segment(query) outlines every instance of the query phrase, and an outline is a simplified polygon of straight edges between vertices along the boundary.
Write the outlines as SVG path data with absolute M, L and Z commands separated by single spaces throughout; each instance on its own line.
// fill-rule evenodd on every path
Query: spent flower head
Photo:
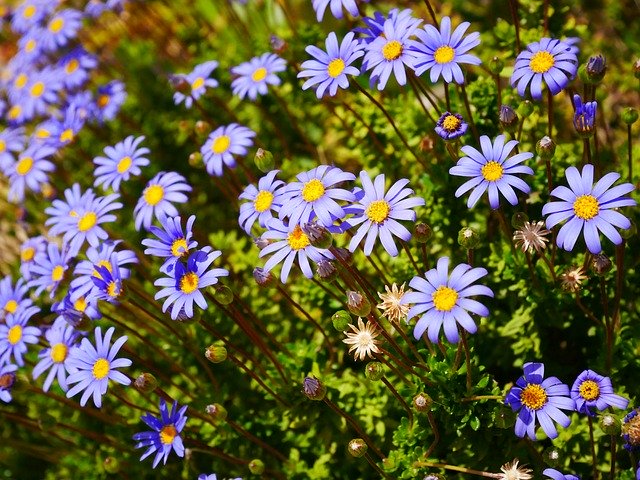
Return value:
M 350 346 L 349 353 L 354 352 L 354 359 L 364 360 L 367 358 L 374 358 L 374 354 L 378 354 L 382 352 L 378 347 L 380 341 L 376 339 L 380 332 L 376 325 L 370 321 L 365 324 L 360 316 L 358 319 L 358 328 L 349 323 L 351 331 L 344 332 L 347 338 L 342 341 Z
M 539 252 L 545 249 L 548 239 L 545 237 L 552 232 L 544 228 L 544 222 L 542 221 L 533 222 L 525 221 L 521 228 L 515 231 L 513 237 L 516 247 L 521 248 L 523 252 L 528 252 L 530 253 L 534 251 Z

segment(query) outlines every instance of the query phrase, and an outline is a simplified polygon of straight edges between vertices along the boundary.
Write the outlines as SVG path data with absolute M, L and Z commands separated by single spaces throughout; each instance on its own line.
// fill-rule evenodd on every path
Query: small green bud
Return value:
M 504 63 L 499 57 L 495 56 L 494 56 L 489 63 L 489 70 L 495 75 L 499 75 L 502 71 L 504 68 Z
M 513 228 L 518 230 L 522 228 L 525 222 L 529 221 L 529 218 L 527 214 L 523 212 L 516 212 L 511 218 L 511 224 Z
M 602 276 L 608 273 L 612 268 L 612 263 L 610 259 L 604 253 L 600 253 L 593 256 L 591 262 L 591 267 L 595 274 L 599 276 Z
M 559 466 L 560 462 L 560 453 L 558 449 L 554 447 L 549 447 L 543 451 L 543 459 L 545 463 L 551 467 Z
M 366 317 L 371 311 L 371 305 L 369 301 L 360 293 L 355 291 L 347 291 L 347 306 L 349 311 L 353 314 L 360 317 Z
M 616 416 L 610 413 L 606 413 L 601 415 L 599 421 L 599 425 L 602 430 L 605 434 L 612 435 L 619 435 L 621 431 L 621 423 L 620 419 Z
M 433 402 L 432 398 L 426 393 L 422 392 L 414 396 L 412 403 L 414 408 L 419 412 L 426 412 L 430 411 L 432 406 Z
M 639 59 L 635 61 L 633 65 L 633 70 L 635 78 L 640 79 L 640 59 Z
M 432 238 L 433 232 L 430 226 L 424 223 L 417 223 L 414 228 L 414 237 L 417 242 L 422 243 L 426 243 Z
M 119 462 L 117 458 L 113 456 L 107 456 L 103 462 L 103 467 L 106 473 L 111 474 L 117 474 L 120 470 L 120 466 Z
M 637 227 L 634 221 L 630 220 L 631 224 L 629 228 L 627 229 L 621 229 L 619 233 L 624 239 L 628 239 L 635 235 L 637 232 Z
M 369 380 L 376 381 L 381 379 L 384 374 L 384 367 L 382 363 L 373 361 L 368 363 L 365 369 L 365 375 Z
M 342 332 L 346 330 L 348 326 L 351 322 L 351 315 L 346 310 L 340 310 L 335 313 L 331 316 L 333 326 L 337 331 Z
M 314 376 L 310 377 L 306 377 L 303 382 L 303 393 L 311 400 L 319 401 L 324 399 L 326 394 L 326 389 L 324 385 Z
M 542 159 L 546 160 L 550 160 L 554 156 L 556 148 L 556 143 L 548 136 L 543 136 L 536 144 L 536 152 Z
M 518 111 L 523 118 L 527 118 L 528 117 L 532 114 L 534 110 L 534 106 L 532 102 L 528 100 L 524 100 L 518 107 Z
M 205 356 L 210 362 L 215 363 L 220 363 L 224 362 L 227 358 L 227 349 L 223 346 L 216 345 L 212 345 L 207 348 L 205 352 Z
M 333 242 L 332 234 L 323 226 L 315 222 L 304 223 L 301 228 L 303 232 L 308 238 L 312 246 L 322 249 L 327 249 L 331 247 Z
M 476 248 L 480 242 L 480 236 L 476 230 L 472 228 L 468 227 L 463 227 L 459 232 L 458 237 L 458 241 L 459 245 L 469 250 Z
M 623 111 L 621 115 L 621 117 L 624 123 L 628 125 L 632 125 L 633 124 L 637 121 L 639 117 L 639 113 L 638 112 L 635 108 L 631 107 L 626 107 Z
M 223 421 L 227 419 L 228 412 L 221 404 L 215 403 L 209 405 L 205 408 L 205 412 L 215 420 L 218 421 Z
M 276 281 L 274 276 L 272 275 L 270 271 L 266 271 L 260 267 L 256 267 L 253 271 L 253 275 L 254 279 L 259 287 L 266 288 L 273 285 Z
M 262 475 L 263 472 L 264 474 L 265 467 L 264 462 L 259 459 L 254 459 L 249 462 L 248 466 L 251 473 L 255 475 Z
M 219 283 L 211 287 L 214 299 L 222 305 L 228 305 L 232 303 L 234 299 L 234 294 L 232 290 L 227 286 Z
M 362 457 L 367 453 L 368 447 L 366 443 L 363 439 L 359 438 L 355 438 L 350 441 L 348 445 L 348 451 L 350 455 L 356 458 Z
M 329 283 L 336 279 L 338 275 L 338 271 L 333 261 L 323 259 L 317 262 L 317 274 L 320 279 L 324 282 Z
M 151 393 L 157 388 L 158 384 L 156 377 L 150 373 L 145 372 L 139 375 L 134 381 L 134 387 L 139 391 L 143 393 Z
M 254 162 L 257 168 L 263 173 L 267 173 L 273 169 L 275 165 L 274 156 L 270 151 L 258 148 L 254 157 Z
M 587 62 L 585 69 L 586 74 L 588 78 L 588 82 L 592 84 L 599 84 L 603 79 L 605 75 L 607 68 L 605 56 L 598 54 L 590 57 Z
M 203 159 L 202 154 L 198 151 L 199 152 L 194 152 L 189 155 L 188 160 L 189 165 L 194 168 L 198 168 L 202 166 L 203 164 Z

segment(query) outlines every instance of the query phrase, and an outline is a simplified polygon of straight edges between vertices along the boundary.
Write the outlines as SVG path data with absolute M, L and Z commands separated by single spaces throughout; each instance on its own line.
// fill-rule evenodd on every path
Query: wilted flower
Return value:
M 516 246 L 521 248 L 523 252 L 530 252 L 534 251 L 539 252 L 545 248 L 548 241 L 545 237 L 550 234 L 550 231 L 544 228 L 544 221 L 533 222 L 525 221 L 521 228 L 521 229 L 515 231 L 513 237 Z
M 407 314 L 410 308 L 409 304 L 401 304 L 401 301 L 405 293 L 404 288 L 406 283 L 404 283 L 399 287 L 393 282 L 391 289 L 386 284 L 385 287 L 386 293 L 382 293 L 378 292 L 378 295 L 383 302 L 377 305 L 377 308 L 383 311 L 383 315 L 391 322 L 398 322 L 402 319 L 406 321 L 407 319 Z
M 587 278 L 583 269 L 581 266 L 575 266 L 570 269 L 566 270 L 560 277 L 561 281 L 561 286 L 565 291 L 573 293 L 579 291 L 582 281 Z
M 508 462 L 504 464 L 501 468 L 502 474 L 497 474 L 496 478 L 500 480 L 528 480 L 534 477 L 530 474 L 532 470 L 523 466 L 518 466 L 519 461 L 516 457 L 512 462 Z
M 366 357 L 374 358 L 374 354 L 378 354 L 382 352 L 378 347 L 380 341 L 376 339 L 379 334 L 379 331 L 375 325 L 371 322 L 364 323 L 360 317 L 358 319 L 358 328 L 351 324 L 349 326 L 353 332 L 344 332 L 347 338 L 342 341 L 351 346 L 349 349 L 349 353 L 355 350 L 354 359 L 365 360 Z

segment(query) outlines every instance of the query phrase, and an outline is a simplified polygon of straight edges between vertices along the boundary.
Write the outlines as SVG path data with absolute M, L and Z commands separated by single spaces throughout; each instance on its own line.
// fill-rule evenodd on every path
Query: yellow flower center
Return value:
M 251 77 L 254 82 L 259 82 L 265 79 L 268 73 L 266 69 L 267 68 L 261 67 L 254 71 Z
M 97 105 L 101 108 L 103 108 L 107 106 L 110 100 L 110 99 L 109 95 L 105 94 L 103 94 L 99 96 L 97 100 Z
M 402 54 L 403 48 L 402 44 L 398 40 L 393 40 L 386 43 L 382 49 L 383 56 L 387 61 L 391 61 L 397 59 Z
M 529 62 L 529 66 L 531 70 L 535 73 L 545 73 L 551 69 L 555 65 L 555 60 L 553 56 L 548 51 L 542 50 L 535 53 L 531 58 Z
M 336 58 L 329 63 L 327 68 L 327 72 L 330 77 L 335 78 L 342 73 L 345 68 L 345 62 L 340 58 Z
M 24 176 L 31 171 L 34 162 L 33 161 L 32 157 L 22 157 L 24 158 L 20 159 L 16 166 L 16 173 L 19 175 Z
M 499 180 L 503 175 L 503 168 L 500 164 L 495 161 L 490 161 L 484 165 L 481 170 L 482 175 L 485 180 L 492 182 Z
M 180 281 L 180 289 L 184 294 L 189 294 L 195 291 L 198 287 L 199 283 L 199 279 L 198 275 L 194 272 L 188 272 L 183 275 Z
M 384 200 L 377 200 L 370 203 L 366 209 L 365 213 L 370 220 L 375 223 L 379 224 L 385 221 L 388 217 L 390 210 L 390 206 L 388 202 Z
M 575 201 L 573 205 L 573 209 L 576 216 L 580 218 L 585 220 L 589 220 L 593 218 L 598 214 L 599 210 L 599 205 L 597 199 L 591 195 L 583 195 L 578 197 Z
M 521 392 L 520 396 L 520 400 L 523 405 L 528 408 L 532 410 L 538 410 L 542 408 L 547 402 L 547 393 L 540 385 L 536 384 L 528 384 Z
M 35 248 L 31 247 L 27 247 L 21 250 L 21 260 L 24 262 L 28 262 L 32 261 L 35 255 Z
M 96 213 L 92 212 L 87 212 L 82 216 L 77 225 L 80 232 L 84 232 L 89 230 L 96 225 L 97 217 Z
M 185 238 L 179 238 L 172 243 L 171 252 L 174 257 L 181 257 L 188 253 L 188 246 Z
M 79 61 L 76 59 L 72 59 L 66 64 L 65 68 L 65 72 L 69 75 L 75 72 L 79 67 Z
M 172 444 L 173 440 L 179 434 L 173 424 L 171 424 L 163 427 L 160 432 L 159 435 L 162 444 L 167 445 Z
M 461 123 L 460 119 L 454 115 L 447 115 L 442 122 L 442 128 L 448 132 L 453 132 L 457 131 L 460 127 Z
M 12 300 L 7 301 L 4 307 L 5 312 L 14 314 L 18 307 L 18 304 L 16 300 L 10 299 Z
M 64 19 L 59 17 L 54 19 L 50 22 L 48 27 L 51 32 L 54 33 L 58 33 L 64 26 Z
M 16 344 L 21 340 L 22 336 L 22 328 L 20 325 L 16 325 L 12 327 L 11 327 L 8 332 L 8 341 L 11 345 L 15 345 Z
M 458 297 L 458 293 L 453 289 L 449 287 L 445 286 L 440 286 L 436 291 L 432 293 L 432 299 L 434 303 L 434 307 L 439 311 L 448 311 L 452 310 L 456 303 Z
M 23 18 L 25 19 L 29 19 L 33 17 L 37 11 L 35 6 L 33 5 L 28 5 L 23 11 Z
M 212 144 L 211 149 L 215 154 L 221 154 L 227 151 L 230 145 L 231 141 L 229 136 L 225 135 L 221 135 L 214 140 Z
M 36 41 L 33 39 L 29 39 L 25 45 L 25 51 L 28 53 L 32 52 L 35 48 L 37 45 Z
M 43 82 L 37 82 L 31 87 L 30 91 L 30 95 L 33 97 L 37 98 L 41 96 L 43 94 L 45 86 Z
M 64 130 L 60 135 L 60 141 L 66 143 L 70 142 L 74 139 L 74 135 L 73 130 L 69 128 L 69 129 Z
M 204 85 L 205 81 L 204 78 L 200 77 L 198 77 L 192 82 L 191 86 L 192 90 L 196 90 L 200 88 Z
M 445 45 L 438 48 L 434 53 L 434 59 L 436 63 L 441 64 L 445 64 L 450 62 L 454 59 L 455 55 L 455 51 L 451 46 Z
M 132 164 L 132 160 L 130 156 L 126 156 L 119 160 L 116 168 L 118 173 L 122 174 L 129 170 Z
M 58 265 L 54 267 L 52 271 L 51 276 L 53 282 L 57 282 L 61 281 L 64 275 L 64 268 L 62 265 Z
M 6 149 L 6 143 L 5 141 L 0 139 L 0 153 L 3 153 Z
M 87 305 L 87 303 L 85 297 L 80 297 L 75 301 L 73 306 L 75 310 L 80 311 L 78 312 L 84 313 L 86 309 Z
M 109 374 L 110 368 L 110 364 L 108 360 L 104 358 L 99 358 L 94 364 L 92 371 L 93 377 L 98 380 L 105 378 Z
M 292 250 L 299 250 L 304 248 L 310 245 L 310 241 L 306 234 L 304 233 L 299 225 L 296 225 L 291 233 L 290 232 L 287 238 L 287 241 Z
M 265 190 L 263 190 L 258 193 L 254 202 L 254 209 L 258 212 L 263 212 L 267 210 L 271 207 L 274 196 L 272 192 Z
M 8 111 L 7 115 L 9 119 L 14 120 L 18 118 L 22 111 L 22 109 L 19 105 L 15 105 L 11 107 L 12 108 Z
M 317 200 L 322 197 L 325 192 L 324 186 L 320 180 L 316 179 L 312 179 L 304 185 L 302 191 L 302 195 L 303 199 L 307 202 L 312 202 Z
M 66 359 L 68 351 L 68 346 L 63 343 L 58 343 L 53 345 L 51 349 L 50 354 L 51 358 L 54 363 L 62 363 Z
M 49 138 L 51 134 L 50 133 L 46 128 L 38 128 L 35 133 L 35 136 L 39 139 L 45 139 Z
M 579 392 L 581 397 L 588 401 L 596 400 L 600 394 L 600 390 L 598 385 L 596 381 L 591 380 L 587 380 L 581 383 L 579 388 Z
M 107 260 L 102 260 L 95 264 L 95 267 L 100 267 L 104 267 L 111 273 L 113 272 L 111 262 Z M 96 268 L 94 268 L 93 274 L 92 275 L 97 278 L 102 279 L 102 277 Z
M 162 186 L 155 184 L 150 186 L 145 189 L 143 195 L 144 199 L 148 205 L 153 206 L 157 205 L 164 197 L 164 190 Z
M 122 290 L 119 286 L 115 281 L 111 281 L 107 286 L 107 295 L 112 298 L 117 298 L 122 294 Z
M 24 73 L 20 73 L 16 78 L 14 82 L 14 86 L 19 89 L 23 88 L 26 84 L 28 80 L 28 76 Z

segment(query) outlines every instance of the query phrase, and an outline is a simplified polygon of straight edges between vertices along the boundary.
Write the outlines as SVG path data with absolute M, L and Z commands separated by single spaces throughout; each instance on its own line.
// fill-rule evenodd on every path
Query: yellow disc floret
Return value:
M 16 300 L 12 299 L 7 301 L 4 307 L 4 311 L 8 313 L 15 313 L 18 307 L 18 303 Z
M 434 53 L 434 59 L 436 63 L 441 64 L 445 64 L 450 62 L 454 59 L 455 55 L 455 51 L 451 46 L 445 45 L 438 48 Z
M 528 408 L 532 410 L 538 410 L 542 408 L 547 402 L 547 394 L 545 390 L 538 384 L 528 384 L 521 392 L 520 396 L 520 400 L 523 405 Z
M 153 206 L 157 205 L 164 197 L 164 190 L 162 186 L 157 184 L 153 184 L 145 189 L 143 195 L 144 199 L 148 205 Z
M 266 190 L 261 190 L 256 196 L 254 203 L 254 208 L 257 212 L 261 213 L 267 210 L 271 207 L 274 197 L 273 193 Z
M 299 250 L 304 248 L 310 245 L 310 241 L 306 234 L 304 233 L 299 225 L 296 225 L 291 233 L 290 232 L 287 238 L 287 241 L 292 250 Z
M 196 90 L 200 88 L 204 85 L 205 81 L 204 78 L 200 77 L 198 77 L 192 82 L 191 86 L 192 90 Z
M 432 299 L 436 310 L 441 311 L 447 312 L 452 310 L 455 305 L 458 298 L 458 293 L 453 289 L 449 287 L 441 285 L 436 291 L 432 293 Z
M 39 98 L 44 92 L 45 86 L 43 82 L 37 82 L 31 87 L 30 91 L 30 95 L 35 98 Z
M 55 363 L 62 363 L 67 358 L 68 348 L 64 343 L 58 343 L 53 345 L 50 351 L 51 360 Z
M 461 124 L 461 120 L 454 115 L 450 114 L 443 119 L 442 124 L 442 128 L 448 132 L 455 132 L 460 128 Z
M 396 59 L 400 57 L 403 51 L 403 47 L 401 43 L 397 40 L 393 40 L 386 43 L 382 49 L 382 55 L 387 61 L 391 61 Z
M 580 195 L 575 201 L 573 205 L 573 209 L 576 216 L 580 218 L 585 220 L 589 220 L 595 217 L 599 212 L 599 204 L 596 198 L 591 195 Z
M 52 271 L 51 276 L 53 282 L 57 282 L 61 281 L 64 276 L 64 272 L 65 270 L 63 266 L 62 265 L 58 265 L 54 267 Z
M 341 74 L 345 70 L 345 65 L 344 61 L 340 58 L 336 58 L 330 62 L 327 67 L 327 72 L 330 77 L 335 78 Z
M 586 380 L 579 386 L 579 393 L 581 397 L 588 401 L 592 401 L 597 399 L 600 395 L 600 389 L 596 381 L 590 380 Z
M 325 192 L 324 186 L 320 180 L 316 179 L 313 179 L 306 183 L 305 183 L 302 189 L 302 196 L 305 202 L 312 202 L 317 200 L 323 196 Z
M 97 222 L 97 216 L 95 212 L 90 211 L 84 214 L 79 220 L 77 225 L 80 232 L 84 232 L 89 230 L 95 226 Z
M 388 218 L 390 210 L 390 206 L 388 202 L 384 200 L 376 200 L 371 202 L 367 208 L 366 207 L 365 213 L 370 220 L 375 223 L 378 224 L 382 223 Z
M 553 55 L 547 51 L 542 50 L 535 53 L 531 58 L 529 62 L 529 66 L 531 70 L 535 73 L 545 73 L 551 69 L 554 66 L 555 62 Z
M 221 154 L 227 151 L 230 146 L 231 140 L 229 136 L 225 135 L 221 135 L 214 140 L 212 144 L 211 149 L 214 154 Z
M 17 174 L 23 176 L 27 175 L 31 171 L 34 162 L 32 157 L 23 157 L 17 162 L 15 169 Z
M 171 247 L 171 252 L 174 257 L 182 257 L 188 253 L 188 247 L 187 242 L 185 238 L 179 238 L 174 240 Z
M 484 179 L 490 182 L 494 182 L 502 178 L 504 170 L 502 166 L 498 162 L 494 161 L 489 161 L 482 167 L 481 172 Z
M 110 364 L 108 360 L 104 358 L 99 358 L 94 364 L 92 370 L 93 377 L 98 380 L 105 378 L 109 374 L 110 368 Z
M 181 292 L 188 294 L 192 293 L 198 289 L 199 281 L 199 276 L 194 272 L 187 272 L 181 277 L 179 284 Z
M 162 444 L 167 445 L 172 444 L 174 439 L 178 434 L 177 430 L 173 424 L 163 426 L 159 434 L 160 440 Z
M 116 168 L 118 173 L 122 174 L 128 171 L 132 164 L 132 160 L 130 156 L 123 156 L 118 163 Z
M 54 19 L 50 22 L 48 27 L 51 32 L 54 33 L 58 33 L 64 26 L 64 19 L 63 19 L 59 17 Z
M 22 327 L 19 325 L 15 325 L 8 330 L 7 341 L 8 339 L 9 344 L 14 345 L 18 343 L 21 340 L 22 336 Z
M 262 67 L 258 67 L 253 73 L 251 77 L 251 78 L 254 82 L 258 82 L 263 81 L 266 77 L 268 73 L 266 68 Z

